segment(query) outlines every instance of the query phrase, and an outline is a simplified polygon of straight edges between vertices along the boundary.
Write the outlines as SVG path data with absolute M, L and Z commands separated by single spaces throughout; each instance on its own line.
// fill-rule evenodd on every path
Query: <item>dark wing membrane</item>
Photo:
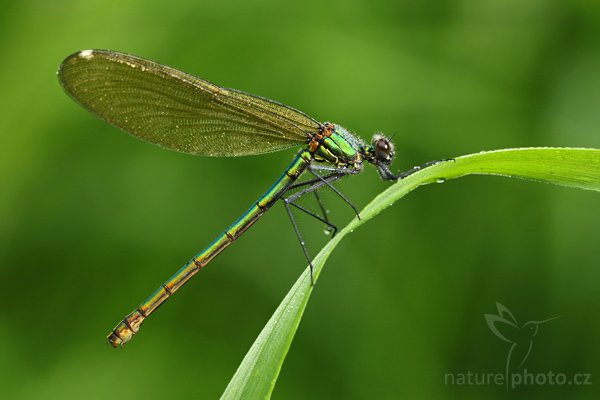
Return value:
M 163 147 L 187 153 L 209 156 L 238 156 L 265 153 L 288 148 L 308 141 L 308 134 L 318 131 L 320 124 L 301 112 L 273 101 L 234 90 L 222 88 L 211 83 L 171 68 L 147 60 L 117 52 L 101 50 L 86 50 L 74 54 L 65 59 L 58 71 L 58 77 L 65 91 L 82 106 L 113 125 L 135 136 Z

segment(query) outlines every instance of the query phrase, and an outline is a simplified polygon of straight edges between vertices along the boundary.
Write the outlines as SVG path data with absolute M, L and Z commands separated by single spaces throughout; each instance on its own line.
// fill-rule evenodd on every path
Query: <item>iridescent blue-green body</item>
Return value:
M 398 178 L 388 170 L 394 154 L 392 144 L 384 136 L 376 135 L 369 146 L 342 127 L 331 123 L 319 123 L 301 112 L 276 102 L 235 90 L 222 88 L 211 83 L 165 66 L 127 54 L 103 50 L 85 50 L 67 57 L 58 70 L 59 79 L 66 92 L 83 107 L 124 131 L 150 142 L 177 151 L 208 156 L 241 156 L 279 150 L 298 145 L 304 146 L 274 184 L 242 215 L 203 250 L 190 260 L 114 328 L 108 336 L 109 343 L 115 347 L 126 344 L 138 330 L 143 320 L 216 256 L 238 238 L 287 192 L 308 169 L 315 177 L 305 191 L 312 191 L 343 176 L 361 172 L 364 160 L 376 166 L 382 178 L 392 180 Z M 325 177 L 318 175 L 315 171 L 324 171 Z

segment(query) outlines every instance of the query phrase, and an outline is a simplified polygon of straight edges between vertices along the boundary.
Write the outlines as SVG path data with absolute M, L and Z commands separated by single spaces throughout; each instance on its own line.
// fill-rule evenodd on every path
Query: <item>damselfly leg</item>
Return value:
M 304 255 L 309 265 L 310 270 L 311 284 L 315 285 L 313 274 L 314 268 L 305 243 L 290 208 L 292 206 L 325 224 L 332 233 L 332 239 L 337 232 L 337 227 L 329 222 L 326 211 L 316 191 L 325 186 L 329 187 L 351 207 L 356 214 L 358 218 L 360 218 L 356 208 L 347 197 L 342 194 L 339 190 L 332 185 L 333 182 L 347 175 L 356 173 L 351 170 L 345 169 L 324 169 L 333 173 L 323 176 L 310 169 L 310 165 L 308 169 L 316 177 L 293 185 L 287 191 L 301 187 L 305 188 L 287 197 L 282 197 L 283 203 L 291 223 L 301 246 Z M 296 201 L 311 192 L 315 194 L 319 206 L 324 217 L 322 217 L 298 204 Z

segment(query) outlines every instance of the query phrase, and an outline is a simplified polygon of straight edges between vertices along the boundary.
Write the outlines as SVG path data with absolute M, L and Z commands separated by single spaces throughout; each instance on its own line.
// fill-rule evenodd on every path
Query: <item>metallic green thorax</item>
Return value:
M 338 168 L 349 168 L 357 171 L 361 169 L 362 159 L 362 153 L 365 146 L 364 142 L 350 133 L 344 128 L 338 125 L 328 123 L 324 124 L 325 129 L 329 128 L 329 136 L 325 136 L 321 142 L 321 144 L 314 153 L 317 161 L 323 160 L 330 163 Z

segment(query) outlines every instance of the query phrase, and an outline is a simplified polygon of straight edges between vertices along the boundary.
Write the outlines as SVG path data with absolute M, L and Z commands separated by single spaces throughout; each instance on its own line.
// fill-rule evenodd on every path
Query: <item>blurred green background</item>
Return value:
M 89 48 L 109 48 L 149 58 L 221 84 L 278 100 L 321 120 L 338 122 L 366 139 L 378 130 L 393 136 L 398 150 L 395 171 L 436 159 L 493 149 L 526 146 L 565 146 L 600 147 L 600 6 L 590 1 L 497 0 L 447 1 L 309 1 L 281 4 L 275 1 L 8 1 L 0 14 L 0 111 L 2 123 L 0 142 L 0 374 L 2 399 L 218 398 L 249 347 L 306 263 L 282 206 L 278 206 L 147 321 L 139 335 L 124 349 L 114 350 L 105 343 L 105 335 L 127 313 L 246 209 L 273 181 L 293 157 L 294 151 L 234 159 L 201 158 L 166 151 L 123 134 L 80 108 L 63 93 L 54 74 L 61 60 L 74 51 Z M 419 189 L 344 240 L 329 260 L 284 365 L 273 396 L 278 399 L 499 398 L 599 398 L 600 274 L 599 264 L 600 196 L 596 193 L 494 177 L 471 177 Z M 507 392 L 503 385 L 445 385 L 445 374 L 503 372 L 509 346 L 490 332 L 483 315 L 496 313 L 496 300 L 505 305 L 520 322 L 563 316 L 540 328 L 525 368 L 531 372 L 591 373 L 592 386 L 526 386 Z M 360 208 L 387 186 L 370 167 L 338 186 Z M 324 243 L 323 227 L 300 216 L 300 224 L 314 255 Z M 352 218 L 347 206 L 332 195 L 325 196 L 331 217 L 341 228 Z

